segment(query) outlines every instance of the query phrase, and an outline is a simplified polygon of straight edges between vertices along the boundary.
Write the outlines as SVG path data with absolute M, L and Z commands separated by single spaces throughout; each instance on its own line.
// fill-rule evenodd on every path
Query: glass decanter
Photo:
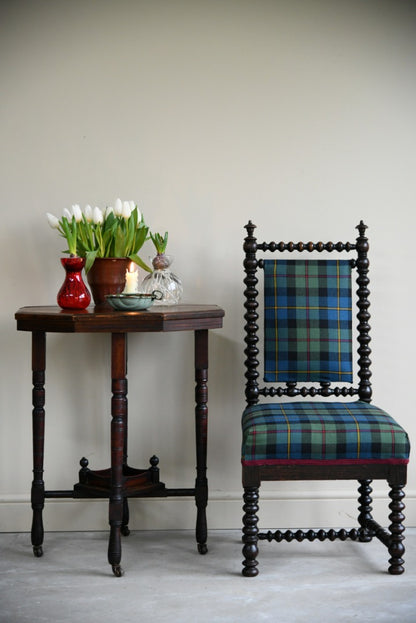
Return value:
M 180 279 L 169 269 L 173 261 L 173 257 L 160 252 L 153 258 L 152 263 L 154 270 L 143 279 L 142 286 L 143 292 L 150 293 L 158 289 L 163 295 L 162 299 L 154 302 L 155 305 L 174 305 L 180 302 L 183 292 L 183 288 Z

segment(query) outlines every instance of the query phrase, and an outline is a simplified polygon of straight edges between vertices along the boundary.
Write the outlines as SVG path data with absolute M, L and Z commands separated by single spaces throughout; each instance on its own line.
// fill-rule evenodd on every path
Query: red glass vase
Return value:
M 90 304 L 91 298 L 90 294 L 82 278 L 81 272 L 85 264 L 85 258 L 75 257 L 61 258 L 61 262 L 66 272 L 65 280 L 57 295 L 57 301 L 59 306 L 64 309 L 77 309 L 81 310 L 86 308 Z

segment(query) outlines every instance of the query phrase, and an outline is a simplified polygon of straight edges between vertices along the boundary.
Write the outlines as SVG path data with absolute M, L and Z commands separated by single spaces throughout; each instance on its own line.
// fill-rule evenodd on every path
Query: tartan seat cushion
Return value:
M 351 262 L 347 260 L 264 260 L 264 319 L 265 363 L 264 382 L 317 381 L 333 381 L 352 382 L 352 309 L 351 286 Z
M 242 465 L 305 464 L 327 464 L 336 463 L 355 464 L 373 462 L 407 463 L 410 450 L 409 440 L 406 433 L 391 416 L 378 407 L 361 401 L 353 402 L 304 402 L 271 403 L 258 404 L 247 407 L 244 411 L 242 419 L 243 438 L 242 449 Z

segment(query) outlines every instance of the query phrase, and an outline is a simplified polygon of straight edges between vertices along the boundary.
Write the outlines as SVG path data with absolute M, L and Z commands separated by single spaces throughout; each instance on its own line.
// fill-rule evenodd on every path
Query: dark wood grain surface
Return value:
M 23 331 L 72 332 L 82 333 L 93 332 L 158 332 L 221 328 L 224 310 L 215 305 L 184 304 L 172 306 L 155 306 L 145 311 L 117 311 L 110 309 L 96 309 L 92 307 L 82 310 L 64 310 L 56 306 L 37 306 L 23 307 L 16 312 L 17 329 Z

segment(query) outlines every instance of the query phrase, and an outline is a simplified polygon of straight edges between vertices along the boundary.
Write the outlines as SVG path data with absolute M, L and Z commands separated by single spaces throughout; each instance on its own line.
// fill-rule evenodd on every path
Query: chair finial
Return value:
M 245 224 L 245 229 L 246 229 L 250 236 L 252 236 L 255 228 L 256 228 L 256 225 L 252 223 L 252 222 L 250 219 L 246 226 Z
M 360 220 L 359 226 L 358 224 L 356 227 L 357 230 L 358 228 L 360 236 L 364 236 L 365 234 L 365 230 L 369 227 L 362 221 L 364 220 Z

